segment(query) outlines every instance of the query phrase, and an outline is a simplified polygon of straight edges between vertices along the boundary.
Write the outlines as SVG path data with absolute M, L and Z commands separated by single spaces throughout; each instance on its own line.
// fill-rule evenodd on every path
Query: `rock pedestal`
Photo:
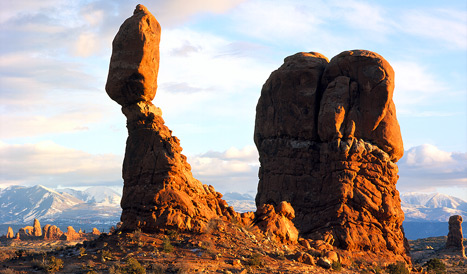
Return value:
M 164 124 L 161 110 L 151 103 L 156 93 L 159 56 L 160 26 L 152 14 L 143 5 L 137 5 L 133 15 L 123 23 L 114 40 L 106 89 L 109 96 L 122 106 L 122 111 L 127 119 L 128 136 L 123 167 L 124 188 L 121 202 L 122 212 L 121 220 L 122 224 L 121 229 L 128 231 L 140 229 L 146 232 L 153 232 L 163 229 L 177 229 L 201 232 L 210 219 L 224 217 L 229 219 L 236 213 L 221 198 L 221 194 L 215 191 L 213 187 L 202 184 L 192 176 L 191 169 L 184 156 L 178 140 Z
M 300 53 L 287 57 L 281 67 L 272 73 L 263 86 L 256 110 L 255 141 L 260 157 L 259 185 L 255 203 L 259 207 L 267 203 L 275 206 L 284 201 L 290 202 L 295 210 L 294 222 L 301 235 L 316 240 L 327 240 L 342 249 L 377 254 L 390 260 L 404 260 L 409 262 L 408 247 L 404 242 L 402 227 L 404 215 L 401 209 L 399 194 L 395 187 L 398 177 L 398 168 L 395 162 L 403 156 L 403 144 L 392 98 L 394 87 L 394 72 L 388 62 L 378 54 L 363 50 L 352 50 L 340 54 L 330 60 L 318 53 Z

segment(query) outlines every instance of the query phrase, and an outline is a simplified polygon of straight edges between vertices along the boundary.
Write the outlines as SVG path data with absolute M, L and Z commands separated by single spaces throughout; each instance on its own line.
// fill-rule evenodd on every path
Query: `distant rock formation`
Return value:
M 46 240 L 59 240 L 64 233 L 57 227 L 58 226 L 46 224 L 43 228 L 43 238 Z
M 137 5 L 133 15 L 122 24 L 113 42 L 113 48 L 106 88 L 108 95 L 122 106 L 122 111 L 127 119 L 128 136 L 123 169 L 124 188 L 121 203 L 122 208 L 121 229 L 125 231 L 140 229 L 146 232 L 154 232 L 161 229 L 170 228 L 193 231 L 201 231 L 211 218 L 224 217 L 228 219 L 235 215 L 233 208 L 229 207 L 225 201 L 221 199 L 222 195 L 211 186 L 204 185 L 192 177 L 191 168 L 184 156 L 178 140 L 164 124 L 161 110 L 150 103 L 156 94 L 159 57 L 160 26 L 152 14 L 143 5 Z
M 72 226 L 68 226 L 67 228 L 67 232 L 64 233 L 61 237 L 61 239 L 69 241 L 73 241 L 78 240 L 81 238 L 81 235 L 75 231 L 75 230 Z
M 7 231 L 6 238 L 9 239 L 13 239 L 15 236 L 12 228 L 9 226 Z
M 102 233 L 96 228 L 93 228 L 91 234 L 94 235 L 98 236 Z
M 256 118 L 254 139 L 260 155 L 259 183 L 256 203 L 259 208 L 265 204 L 277 205 L 283 201 L 289 201 L 295 210 L 296 217 L 294 221 L 302 236 L 316 240 L 327 240 L 342 249 L 364 253 L 379 254 L 389 260 L 403 260 L 410 262 L 408 247 L 402 229 L 404 215 L 401 209 L 399 194 L 395 187 L 398 177 L 398 168 L 395 163 L 403 156 L 403 144 L 392 97 L 394 88 L 394 72 L 388 62 L 378 54 L 363 49 L 343 52 L 330 60 L 318 53 L 299 53 L 285 58 L 283 65 L 271 74 L 263 86 L 256 110 Z
M 42 231 L 41 226 L 39 220 L 35 219 L 34 220 L 33 227 L 32 236 L 37 237 L 43 236 L 42 235 Z
M 463 257 L 465 257 L 465 251 L 463 243 L 462 221 L 463 221 L 462 217 L 459 215 L 454 215 L 449 218 L 449 230 L 446 244 L 445 249 L 453 252 L 458 253 Z

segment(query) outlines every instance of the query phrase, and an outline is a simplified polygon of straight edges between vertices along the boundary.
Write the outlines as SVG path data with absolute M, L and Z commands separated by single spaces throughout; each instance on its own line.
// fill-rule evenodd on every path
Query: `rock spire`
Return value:
M 454 215 L 449 218 L 449 229 L 448 236 L 445 248 L 447 250 L 459 253 L 462 257 L 465 257 L 465 251 L 463 243 L 462 221 L 463 221 L 462 217 L 459 215 Z
M 201 231 L 211 218 L 231 218 L 235 213 L 232 207 L 228 207 L 221 194 L 215 191 L 213 187 L 202 184 L 192 176 L 191 169 L 184 156 L 178 140 L 164 124 L 161 110 L 151 103 L 156 93 L 159 57 L 160 25 L 151 13 L 142 5 L 137 5 L 133 15 L 123 23 L 114 40 L 106 89 L 109 96 L 122 106 L 122 111 L 127 119 L 128 136 L 123 167 L 124 188 L 121 202 L 122 212 L 122 230 L 130 230 L 141 229 L 146 232 L 154 232 L 161 229 L 174 228 L 182 230 Z
M 381 55 L 365 50 L 344 51 L 330 60 L 316 52 L 300 53 L 285 58 L 283 65 L 272 73 L 263 86 L 257 106 L 254 139 L 260 155 L 259 185 L 255 203 L 259 207 L 265 204 L 277 205 L 282 201 L 290 202 L 295 210 L 294 222 L 303 237 L 318 240 L 324 240 L 342 249 L 369 254 L 378 254 L 391 260 L 404 260 L 409 262 L 408 249 L 402 229 L 404 215 L 401 209 L 399 194 L 396 188 L 398 168 L 395 163 L 403 156 L 403 144 L 392 97 L 394 89 L 394 72 L 391 66 Z

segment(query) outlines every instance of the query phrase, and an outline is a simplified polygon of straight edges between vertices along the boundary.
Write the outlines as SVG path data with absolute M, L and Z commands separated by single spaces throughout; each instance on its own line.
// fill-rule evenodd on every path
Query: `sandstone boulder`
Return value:
M 109 96 L 122 106 L 122 111 L 127 119 L 128 136 L 123 167 L 124 188 L 121 202 L 122 212 L 122 231 L 141 229 L 145 232 L 154 232 L 161 229 L 176 229 L 194 231 L 202 231 L 210 219 L 222 217 L 229 219 L 238 215 L 221 199 L 222 195 L 214 190 L 212 186 L 203 185 L 192 176 L 191 168 L 182 154 L 179 141 L 164 124 L 161 110 L 151 103 L 157 88 L 156 82 L 158 69 L 160 28 L 156 20 L 143 5 L 138 5 L 133 16 L 125 21 L 114 39 L 106 90 Z
M 157 87 L 157 78 L 159 66 L 159 55 L 160 25 L 153 15 L 142 5 L 137 5 L 132 16 L 123 23 L 113 41 L 112 45 L 113 47 L 106 88 L 108 95 L 119 104 L 124 106 L 136 103 L 140 101 L 150 101 L 154 99 Z
M 375 254 L 388 261 L 404 260 L 409 262 L 408 246 L 404 244 L 402 225 L 404 215 L 401 209 L 399 194 L 395 187 L 398 177 L 397 161 L 403 155 L 403 144 L 392 98 L 394 87 L 394 72 L 388 62 L 378 54 L 363 50 L 344 51 L 329 61 L 319 53 L 299 53 L 286 58 L 283 65 L 272 74 L 263 86 L 257 107 L 254 138 L 260 157 L 259 183 L 256 201 L 258 208 L 264 205 L 276 206 L 283 201 L 288 201 L 295 210 L 294 223 L 303 237 L 308 238 L 351 251 L 360 251 Z
M 271 238 L 279 242 L 293 243 L 297 243 L 298 237 L 298 231 L 292 221 L 291 221 L 294 217 L 294 211 L 288 202 L 284 201 L 274 208 L 274 206 L 267 204 L 263 205 L 256 210 L 255 216 L 254 225 Z

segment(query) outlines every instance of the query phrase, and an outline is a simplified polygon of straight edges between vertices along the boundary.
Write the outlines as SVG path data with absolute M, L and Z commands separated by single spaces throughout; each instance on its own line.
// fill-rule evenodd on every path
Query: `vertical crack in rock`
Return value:
M 363 50 L 344 51 L 329 61 L 326 57 L 318 53 L 299 53 L 285 58 L 283 65 L 272 73 L 263 86 L 257 106 L 254 139 L 260 155 L 259 185 L 256 203 L 258 207 L 267 204 L 278 205 L 283 201 L 290 202 L 295 210 L 294 222 L 302 236 L 317 240 L 325 240 L 342 249 L 370 254 L 381 254 L 390 259 L 410 261 L 408 254 L 408 247 L 402 228 L 404 215 L 401 209 L 399 194 L 396 188 L 398 168 L 395 163 L 403 156 L 403 144 L 394 104 L 392 100 L 394 87 L 394 71 L 387 61 L 378 54 Z
M 214 190 L 212 186 L 203 185 L 192 176 L 191 169 L 184 156 L 178 140 L 164 124 L 161 110 L 151 103 L 156 94 L 159 63 L 159 46 L 161 27 L 154 17 L 143 5 L 137 5 L 133 15 L 123 23 L 114 39 L 106 90 L 110 98 L 122 106 L 122 111 L 127 119 L 128 136 L 123 167 L 124 188 L 121 202 L 122 212 L 121 220 L 123 230 L 141 229 L 146 232 L 154 232 L 161 229 L 172 228 L 198 232 L 203 230 L 205 225 L 213 218 L 231 219 L 237 213 L 221 199 L 222 195 Z

